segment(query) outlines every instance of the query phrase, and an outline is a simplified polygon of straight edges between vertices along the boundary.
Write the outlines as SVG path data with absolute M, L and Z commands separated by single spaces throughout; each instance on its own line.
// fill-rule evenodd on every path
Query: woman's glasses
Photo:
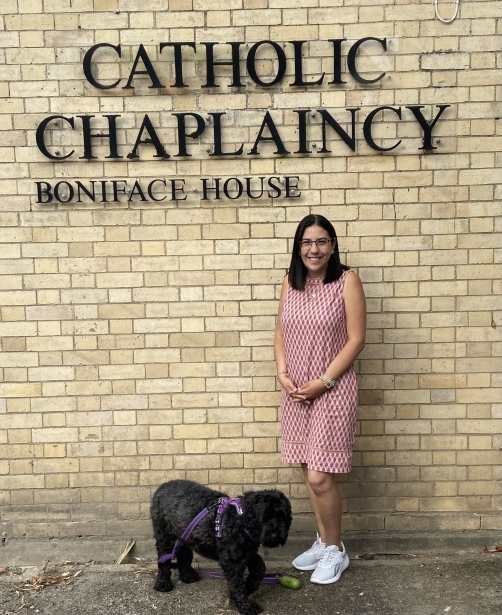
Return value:
M 311 248 L 314 243 L 319 248 L 324 248 L 331 244 L 331 242 L 334 240 L 325 238 L 319 238 L 321 239 L 314 240 L 306 239 L 302 239 L 300 242 L 300 246 L 303 248 Z

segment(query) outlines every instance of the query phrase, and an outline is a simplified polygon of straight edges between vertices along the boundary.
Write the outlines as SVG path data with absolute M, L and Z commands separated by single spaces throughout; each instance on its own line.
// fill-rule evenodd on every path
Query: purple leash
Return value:
M 172 553 L 161 556 L 158 561 L 159 564 L 163 564 L 170 560 L 174 560 L 177 554 L 181 548 L 185 543 L 186 540 L 198 523 L 209 513 L 209 509 L 207 507 L 197 515 L 187 527 L 177 542 L 172 552 Z
M 280 584 L 280 578 L 285 575 L 281 574 L 265 574 L 261 582 L 263 584 Z M 206 576 L 213 578 L 222 579 L 226 578 L 223 572 L 203 570 L 198 569 L 198 572 Z M 249 575 L 244 573 L 244 579 L 246 579 Z

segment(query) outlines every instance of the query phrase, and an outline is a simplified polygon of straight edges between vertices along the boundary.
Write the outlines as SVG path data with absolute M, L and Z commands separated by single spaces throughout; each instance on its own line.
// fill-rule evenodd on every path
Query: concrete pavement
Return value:
M 309 582 L 310 573 L 302 573 L 291 569 L 290 561 L 299 552 L 311 544 L 313 536 L 293 535 L 284 548 L 268 551 L 263 554 L 269 572 L 283 572 L 301 579 L 301 589 L 292 590 L 276 586 L 264 586 L 253 596 L 268 613 L 275 615 L 421 615 L 499 615 L 502 610 L 501 589 L 502 553 L 483 553 L 484 544 L 490 549 L 501 542 L 493 532 L 460 533 L 390 535 L 374 533 L 346 536 L 345 543 L 352 563 L 338 583 L 327 586 L 317 586 Z M 139 540 L 124 565 L 112 565 L 128 541 L 122 538 L 117 540 L 15 540 L 0 549 L 0 567 L 8 567 L 0 576 L 0 615 L 9 615 L 19 611 L 44 615 L 149 615 L 153 613 L 175 615 L 219 615 L 238 612 L 229 605 L 225 582 L 205 577 L 198 583 L 189 586 L 180 583 L 174 571 L 175 590 L 167 595 L 154 592 L 155 563 L 152 540 Z M 197 560 L 196 567 L 215 569 L 215 563 Z M 47 586 L 36 589 L 36 578 Z

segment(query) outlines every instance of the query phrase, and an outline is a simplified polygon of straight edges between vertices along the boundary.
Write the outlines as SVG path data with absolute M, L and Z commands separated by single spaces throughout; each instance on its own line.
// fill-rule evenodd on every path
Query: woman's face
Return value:
M 300 255 L 302 260 L 308 271 L 308 276 L 312 278 L 324 278 L 328 264 L 329 258 L 333 254 L 335 246 L 335 241 L 332 241 L 327 230 L 319 226 L 310 226 L 306 228 L 300 243 Z M 324 243 L 323 239 L 328 241 L 325 245 L 317 245 L 316 240 L 323 240 L 319 243 Z

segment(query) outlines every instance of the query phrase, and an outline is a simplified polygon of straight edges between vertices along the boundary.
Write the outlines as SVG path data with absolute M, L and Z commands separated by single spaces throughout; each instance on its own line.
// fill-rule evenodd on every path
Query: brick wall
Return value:
M 458 18 L 448 26 L 436 20 L 431 0 L 2 0 L 0 8 L 0 241 L 0 519 L 13 535 L 57 536 L 148 531 L 149 498 L 156 486 L 167 479 L 185 477 L 236 493 L 258 485 L 277 486 L 290 495 L 297 518 L 311 522 L 310 507 L 299 469 L 280 464 L 279 396 L 275 388 L 272 342 L 278 296 L 296 223 L 309 212 L 324 213 L 336 226 L 344 261 L 359 273 L 366 291 L 369 312 L 367 345 L 358 362 L 360 406 L 353 472 L 342 480 L 346 530 L 492 529 L 500 525 L 501 493 L 500 242 L 500 80 L 496 52 L 500 45 L 500 3 L 493 1 L 461 1 Z M 205 88 L 205 42 L 243 41 L 242 59 L 256 41 L 277 41 L 287 56 L 286 77 L 272 88 L 253 84 L 241 62 L 243 88 L 229 87 L 231 67 L 215 68 L 219 88 Z M 147 183 L 157 179 L 185 179 L 184 200 L 148 201 L 122 193 L 117 201 L 37 202 L 36 181 L 64 186 L 117 179 Z M 159 51 L 159 42 L 196 41 L 197 51 L 183 50 L 185 88 L 152 89 L 148 75 L 136 75 L 133 89 L 123 89 L 141 43 L 164 85 L 174 82 L 173 50 Z M 204 199 L 200 178 L 260 178 L 281 177 L 282 198 L 235 198 L 235 181 L 221 200 Z M 108 139 L 92 139 L 94 160 L 79 159 L 83 151 L 81 115 L 93 115 L 93 131 L 108 130 L 105 115 L 117 114 L 119 159 L 108 159 Z M 320 109 L 326 109 L 350 134 L 349 108 L 358 107 L 355 153 L 328 127 L 329 153 L 318 153 L 322 143 Z M 187 138 L 189 157 L 177 157 L 177 113 L 199 113 L 208 126 L 199 139 Z M 159 160 L 153 145 L 139 145 L 139 158 L 127 159 L 146 113 L 171 157 Z M 260 142 L 258 155 L 248 155 L 268 109 L 289 155 L 276 155 L 274 143 Z M 121 58 L 109 47 L 96 53 L 92 74 L 105 85 L 122 78 L 121 86 L 101 91 L 85 80 L 81 61 L 93 44 L 121 45 Z M 366 79 L 387 73 L 374 84 L 360 83 L 347 70 L 347 51 L 356 40 L 371 36 L 387 40 L 387 51 L 374 42 L 361 45 L 356 67 Z M 449 105 L 433 129 L 433 151 L 421 151 L 423 131 L 406 106 L 421 105 L 425 119 L 435 118 L 439 105 Z M 64 162 L 45 157 L 36 145 L 36 127 L 52 114 L 76 119 L 74 131 L 65 119 L 47 127 L 45 142 L 53 156 L 76 152 Z M 234 151 L 244 142 L 243 155 L 213 157 L 211 113 L 223 112 L 223 150 Z M 293 88 L 293 45 L 304 39 L 303 79 L 314 82 L 325 71 L 324 84 Z M 371 133 L 379 147 L 400 146 L 384 152 L 371 148 L 363 134 L 363 122 L 373 108 L 401 108 L 402 118 L 389 109 L 376 116 Z M 263 46 L 255 66 L 265 82 L 278 71 L 272 47 Z M 309 154 L 298 154 L 298 109 L 308 109 Z M 342 84 L 329 85 L 334 69 L 332 38 L 343 39 Z M 298 192 L 283 197 L 287 176 L 298 176 Z M 215 48 L 215 59 L 230 58 L 229 45 Z M 441 13 L 448 18 L 454 4 L 442 2 Z M 163 184 L 157 183 L 153 194 L 161 198 Z

